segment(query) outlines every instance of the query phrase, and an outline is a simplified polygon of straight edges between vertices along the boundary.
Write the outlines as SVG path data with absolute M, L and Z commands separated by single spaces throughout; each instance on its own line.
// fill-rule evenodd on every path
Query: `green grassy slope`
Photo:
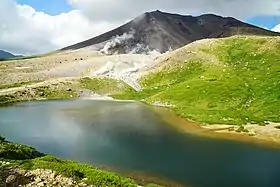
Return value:
M 143 99 L 149 103 L 157 101 L 173 105 L 176 112 L 184 117 L 197 121 L 212 124 L 230 124 L 263 123 L 266 121 L 280 121 L 280 37 L 235 36 L 230 38 L 198 41 L 183 48 L 175 51 L 161 59 L 161 67 L 141 79 L 141 83 L 144 87 L 143 91 L 138 93 L 131 91 L 123 94 L 115 95 L 116 98 L 127 99 Z
M 115 79 L 108 78 L 104 77 L 100 78 L 83 78 L 79 80 L 80 86 L 82 88 L 91 90 L 99 94 L 114 94 L 122 92 L 131 92 L 133 89 L 122 81 Z

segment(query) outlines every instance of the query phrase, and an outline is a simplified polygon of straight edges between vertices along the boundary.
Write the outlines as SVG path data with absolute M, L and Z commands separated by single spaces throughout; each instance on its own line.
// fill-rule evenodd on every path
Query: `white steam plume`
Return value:
M 134 37 L 135 32 L 136 31 L 132 30 L 128 33 L 125 33 L 120 36 L 118 36 L 118 35 L 112 38 L 111 41 L 107 42 L 103 48 L 99 51 L 106 54 L 110 54 L 110 49 L 111 49 L 127 41 L 128 40 L 133 39 Z

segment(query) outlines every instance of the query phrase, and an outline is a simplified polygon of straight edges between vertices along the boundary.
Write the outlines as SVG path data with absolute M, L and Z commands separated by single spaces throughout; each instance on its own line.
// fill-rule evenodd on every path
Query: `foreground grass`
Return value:
M 142 91 L 137 93 L 133 91 L 115 95 L 116 98 L 123 99 L 129 99 L 144 100 L 150 103 L 158 101 L 173 105 L 174 111 L 186 118 L 205 123 L 214 124 L 240 124 L 253 123 L 264 124 L 265 121 L 280 121 L 280 94 L 279 90 L 280 86 L 280 37 L 243 37 L 234 37 L 223 39 L 209 40 L 203 43 L 194 44 L 173 52 L 171 56 L 164 62 L 165 64 L 161 70 L 150 74 L 141 79 L 141 83 L 144 88 Z M 192 55 L 189 55 L 191 50 Z
M 77 181 L 87 178 L 86 183 L 92 185 L 97 186 L 101 186 L 120 187 L 118 186 L 127 187 L 137 187 L 138 185 L 131 179 L 123 177 L 113 173 L 97 169 L 89 165 L 79 163 L 67 160 L 63 160 L 52 156 L 40 153 L 34 149 L 34 148 L 6 141 L 2 136 L 0 139 L 0 161 L 7 161 L 11 164 L 8 166 L 19 166 L 24 169 L 28 170 L 39 169 L 50 169 L 66 177 L 70 177 Z

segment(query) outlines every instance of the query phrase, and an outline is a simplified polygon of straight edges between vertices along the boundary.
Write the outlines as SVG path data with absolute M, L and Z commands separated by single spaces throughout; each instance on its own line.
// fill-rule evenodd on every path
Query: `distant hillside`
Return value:
M 16 56 L 8 52 L 1 50 L 0 51 L 0 59 L 6 59 L 16 57 Z
M 201 122 L 213 124 L 241 124 L 252 123 L 263 124 L 267 121 L 280 122 L 280 94 L 279 90 L 280 86 L 280 37 L 240 36 L 235 36 L 230 38 L 220 39 L 208 39 L 195 42 L 165 55 L 158 59 L 158 67 L 140 80 L 143 88 L 142 92 L 128 92 L 122 95 L 117 96 L 115 98 L 144 100 L 149 103 L 159 102 L 171 105 L 176 112 L 182 116 Z
M 207 38 L 216 38 L 227 37 L 235 35 L 258 35 L 275 36 L 280 34 L 275 32 L 269 31 L 240 21 L 234 18 L 228 17 L 223 17 L 211 14 L 202 15 L 197 17 L 166 13 L 158 11 L 154 11 L 143 14 L 128 23 L 101 35 L 74 45 L 67 47 L 61 50 L 78 49 L 86 47 L 91 47 L 96 50 L 100 50 L 107 54 L 116 53 L 137 53 L 148 52 L 153 50 L 157 50 L 160 52 L 165 52 L 171 49 L 173 50 L 181 47 L 194 41 Z
M 9 58 L 23 57 L 22 55 L 15 55 L 11 53 L 7 52 L 3 50 L 0 50 L 0 60 L 11 59 Z

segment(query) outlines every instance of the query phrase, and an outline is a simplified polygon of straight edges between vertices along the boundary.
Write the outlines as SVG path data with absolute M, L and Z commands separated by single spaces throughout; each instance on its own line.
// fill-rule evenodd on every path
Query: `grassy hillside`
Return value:
M 129 92 L 134 90 L 122 81 L 116 79 L 112 79 L 104 77 L 100 78 L 83 78 L 79 80 L 81 88 L 88 89 L 93 91 L 97 93 L 102 95 L 105 94 L 111 94 L 123 92 Z
M 140 80 L 144 90 L 138 93 L 131 91 L 117 95 L 114 97 L 125 99 L 133 99 L 144 100 L 151 104 L 156 101 L 173 105 L 173 109 L 179 114 L 185 117 L 201 122 L 213 124 L 238 124 L 255 123 L 262 124 L 266 121 L 280 121 L 280 37 L 237 36 L 224 39 L 214 39 L 198 41 L 171 53 L 160 59 L 160 67 Z

